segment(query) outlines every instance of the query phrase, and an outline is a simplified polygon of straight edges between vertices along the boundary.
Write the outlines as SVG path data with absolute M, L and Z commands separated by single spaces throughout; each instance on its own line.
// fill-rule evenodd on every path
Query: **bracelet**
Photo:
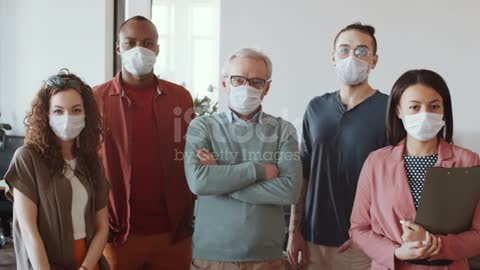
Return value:
M 81 267 L 80 265 L 80 269 L 84 270 L 88 270 L 88 268 L 86 268 L 86 267 L 82 265 Z

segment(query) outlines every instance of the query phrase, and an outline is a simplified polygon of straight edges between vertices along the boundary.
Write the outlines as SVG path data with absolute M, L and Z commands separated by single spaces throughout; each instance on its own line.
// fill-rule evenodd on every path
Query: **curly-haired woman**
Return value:
M 101 130 L 100 116 L 91 89 L 81 79 L 63 69 L 58 75 L 52 76 L 43 84 L 33 100 L 31 110 L 25 118 L 26 131 L 25 146 L 18 149 L 5 176 L 9 189 L 6 195 L 14 201 L 14 222 L 13 233 L 18 269 L 79 269 L 84 270 L 109 269 L 108 265 L 101 255 L 108 237 L 108 216 L 106 207 L 109 188 L 98 159 L 98 152 Z

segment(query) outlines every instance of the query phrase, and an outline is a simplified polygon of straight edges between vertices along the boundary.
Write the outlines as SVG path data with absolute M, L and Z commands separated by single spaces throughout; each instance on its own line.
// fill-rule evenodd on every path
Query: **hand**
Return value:
M 264 164 L 265 172 L 265 174 L 266 180 L 270 180 L 278 177 L 279 173 L 279 171 L 277 165 L 273 164 Z
M 300 270 L 307 266 L 309 262 L 309 253 L 308 248 L 300 232 L 297 231 L 289 233 L 287 248 L 288 259 L 290 263 L 294 270 Z
M 196 155 L 202 165 L 218 165 L 216 158 L 214 156 L 208 149 L 203 148 L 198 150 L 197 151 Z
M 337 250 L 337 253 L 341 254 L 342 253 L 349 249 L 350 248 L 352 243 L 351 240 L 352 239 L 349 239 L 341 245 Z
M 425 255 L 426 258 L 429 258 L 437 255 L 440 253 L 442 246 L 442 242 L 440 237 L 436 237 L 428 232 L 427 233 L 427 239 L 430 238 L 432 242 L 430 249 L 428 249 Z
M 403 242 L 411 242 L 418 241 L 422 242 L 422 241 L 426 240 L 426 236 L 427 232 L 422 226 L 414 223 L 410 221 L 406 221 L 402 220 L 399 222 L 402 224 L 402 228 L 403 232 L 402 237 Z
M 425 259 L 435 255 L 438 255 L 440 251 L 442 246 L 441 239 L 432 235 L 428 232 L 427 235 L 426 240 L 422 241 L 405 242 L 404 244 L 395 250 L 395 257 L 400 260 L 412 260 Z

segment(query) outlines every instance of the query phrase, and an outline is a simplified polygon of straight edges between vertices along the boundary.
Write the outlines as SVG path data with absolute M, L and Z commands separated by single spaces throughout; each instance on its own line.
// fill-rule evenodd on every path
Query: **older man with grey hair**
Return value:
M 185 154 L 185 167 L 188 184 L 193 193 L 197 194 L 196 217 L 193 241 L 193 258 L 191 269 L 229 270 L 252 269 L 258 270 L 269 269 L 285 269 L 282 250 L 286 228 L 284 217 L 283 206 L 296 203 L 299 195 L 302 178 L 302 171 L 295 128 L 291 123 L 263 112 L 261 103 L 271 86 L 272 65 L 270 59 L 259 51 L 247 47 L 236 52 L 228 58 L 224 66 L 222 83 L 228 96 L 228 111 L 209 116 L 200 117 L 192 121 L 188 130 Z

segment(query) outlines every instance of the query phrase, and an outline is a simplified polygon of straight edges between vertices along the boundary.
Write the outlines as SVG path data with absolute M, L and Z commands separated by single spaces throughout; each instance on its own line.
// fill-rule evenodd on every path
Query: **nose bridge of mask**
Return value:
M 250 96 L 256 97 L 261 95 L 262 91 L 253 87 L 248 84 L 243 84 L 245 85 L 235 86 L 231 86 L 231 91 L 234 92 L 241 93 Z
M 419 123 L 419 125 L 423 126 L 425 128 L 431 128 L 432 126 L 432 124 L 428 121 L 429 119 L 429 115 L 427 113 L 421 112 L 423 113 L 417 113 L 417 120 Z
M 442 116 L 441 114 L 428 112 L 420 112 L 416 114 L 414 115 L 416 115 L 423 120 L 427 120 L 429 119 L 433 120 L 437 120 L 441 118 Z
M 143 59 L 144 58 L 142 53 L 140 49 L 140 47 L 135 47 L 125 52 L 126 59 L 124 60 L 135 62 L 141 62 Z
M 62 126 L 66 129 L 68 127 L 72 120 L 70 115 L 67 113 L 64 114 L 65 121 L 64 122 L 64 126 Z
M 432 121 L 427 121 L 425 122 L 430 122 L 428 123 L 432 126 L 434 126 L 436 122 L 437 123 L 439 124 L 442 123 L 444 124 L 443 114 L 435 113 L 426 112 L 425 115 L 426 120 L 430 120 Z
M 49 117 L 52 118 L 54 124 L 55 123 L 63 129 L 66 129 L 69 123 L 69 120 L 68 113 L 65 113 L 61 115 L 54 115 Z
M 154 67 L 156 60 L 156 53 L 146 48 L 139 46 L 130 49 L 122 53 L 121 57 L 122 59 L 122 64 L 126 69 L 128 71 L 136 75 L 143 75 L 151 71 Z
M 246 101 L 247 101 L 249 96 L 248 93 L 248 88 L 244 85 L 236 87 L 232 86 L 231 85 L 229 97 L 231 103 L 233 103 L 237 106 L 243 106 Z
M 256 97 L 260 97 L 262 95 L 263 91 L 263 89 L 258 89 L 252 86 L 248 85 L 248 90 L 251 95 Z
M 81 114 L 82 115 L 77 115 L 66 113 L 60 116 L 60 117 L 64 119 L 63 124 L 64 122 L 64 127 L 67 127 L 68 125 L 77 124 L 83 121 L 85 117 L 85 115 Z
M 361 67 L 365 67 L 367 70 L 369 67 L 368 62 L 357 57 L 353 56 L 351 56 L 352 58 L 352 62 L 356 64 L 354 66 L 357 68 Z
M 358 73 L 359 69 L 356 64 L 355 61 L 355 57 L 353 56 L 349 56 L 346 65 L 347 69 L 349 72 L 351 76 Z
M 143 59 L 144 59 L 155 56 L 155 52 L 152 51 L 144 47 L 140 46 L 136 46 L 136 47 L 130 49 L 124 52 L 126 54 L 132 54 L 142 58 Z
M 438 123 L 443 122 L 443 114 L 424 112 L 420 112 L 415 114 L 405 116 L 404 125 L 406 121 L 408 125 L 408 126 L 415 127 L 419 127 L 423 126 L 425 128 L 434 128 Z
M 235 105 L 236 107 L 240 108 L 240 107 L 244 108 L 248 107 L 250 103 L 254 100 L 255 100 L 255 96 L 252 94 L 254 93 L 248 85 L 245 85 L 237 87 L 236 88 L 232 90 L 231 100 Z
M 353 56 L 350 56 L 337 62 L 335 66 L 336 73 L 343 82 L 349 85 L 354 85 L 360 83 L 365 80 L 368 76 L 368 62 L 364 61 Z
M 424 121 L 426 117 L 424 113 L 421 112 L 417 113 L 408 115 L 404 115 L 404 121 L 406 121 L 412 124 L 415 123 L 417 123 L 424 122 Z

